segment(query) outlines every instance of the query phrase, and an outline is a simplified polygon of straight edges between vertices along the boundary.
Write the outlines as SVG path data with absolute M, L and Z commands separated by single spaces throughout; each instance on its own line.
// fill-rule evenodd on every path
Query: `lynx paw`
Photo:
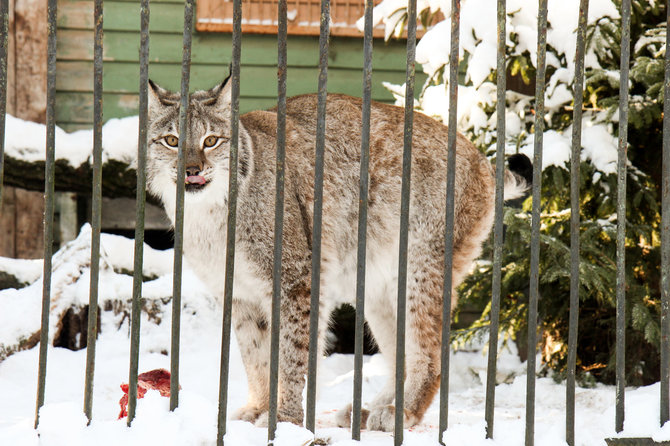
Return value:
M 350 403 L 336 413 L 336 422 L 338 427 L 349 428 L 351 427 L 352 419 L 352 404 Z M 369 410 L 362 408 L 361 411 L 361 426 L 365 428 L 369 414 Z
M 247 405 L 239 408 L 232 414 L 232 419 L 250 422 L 255 423 L 263 412 L 265 412 L 261 408 Z M 267 410 L 265 413 L 267 414 Z
M 395 407 L 392 405 L 387 405 L 383 406 L 379 406 L 371 409 L 367 420 L 367 428 L 370 430 L 374 430 L 390 432 L 394 430 L 395 420 Z
M 377 406 L 371 410 L 367 419 L 367 428 L 370 430 L 377 430 L 389 432 L 393 431 L 395 426 L 395 406 L 391 405 Z M 414 415 L 405 411 L 404 416 L 404 428 L 412 427 L 421 420 Z
M 256 427 L 260 427 L 265 428 L 268 426 L 268 419 L 269 415 L 267 411 L 265 411 L 259 415 L 254 423 Z

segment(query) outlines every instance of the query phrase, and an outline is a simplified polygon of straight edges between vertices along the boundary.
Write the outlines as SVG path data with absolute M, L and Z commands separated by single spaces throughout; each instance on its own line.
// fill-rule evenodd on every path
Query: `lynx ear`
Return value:
M 177 104 L 171 92 L 159 86 L 151 80 L 148 81 L 149 86 L 148 91 L 148 111 L 150 116 L 156 116 L 159 111 L 167 106 L 173 106 Z
M 216 107 L 222 111 L 229 112 L 231 104 L 231 89 L 230 74 L 223 82 L 212 89 L 211 92 L 213 100 L 208 104 Z

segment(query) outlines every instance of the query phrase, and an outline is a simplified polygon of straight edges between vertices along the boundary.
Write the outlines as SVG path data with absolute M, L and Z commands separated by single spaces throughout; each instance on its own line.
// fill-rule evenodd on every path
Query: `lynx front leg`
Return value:
M 263 412 L 267 412 L 269 405 L 269 386 L 270 330 L 269 318 L 264 309 L 258 304 L 240 300 L 235 300 L 233 304 L 233 312 L 232 316 L 234 328 L 248 380 L 248 400 L 246 405 L 240 408 L 233 414 L 232 418 L 254 423 Z
M 294 287 L 283 296 L 280 308 L 280 314 L 281 322 L 280 326 L 278 388 L 278 420 L 291 422 L 298 425 L 302 425 L 304 416 L 302 402 L 302 395 L 305 384 L 305 376 L 307 372 L 309 344 L 310 291 L 307 285 L 302 284 Z

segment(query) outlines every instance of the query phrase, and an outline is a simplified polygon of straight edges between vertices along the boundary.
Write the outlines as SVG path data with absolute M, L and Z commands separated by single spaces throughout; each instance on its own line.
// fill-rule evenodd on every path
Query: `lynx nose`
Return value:
M 185 168 L 186 174 L 187 177 L 192 176 L 197 176 L 200 174 L 201 170 L 200 166 L 196 166 L 192 165 L 193 166 L 188 166 Z

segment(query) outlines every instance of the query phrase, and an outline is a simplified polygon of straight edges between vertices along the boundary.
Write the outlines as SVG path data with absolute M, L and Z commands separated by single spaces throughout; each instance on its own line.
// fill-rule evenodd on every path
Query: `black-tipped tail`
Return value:
M 514 154 L 507 158 L 508 168 L 505 172 L 504 199 L 509 200 L 524 196 L 532 184 L 533 174 L 533 167 L 529 158 L 523 154 Z

